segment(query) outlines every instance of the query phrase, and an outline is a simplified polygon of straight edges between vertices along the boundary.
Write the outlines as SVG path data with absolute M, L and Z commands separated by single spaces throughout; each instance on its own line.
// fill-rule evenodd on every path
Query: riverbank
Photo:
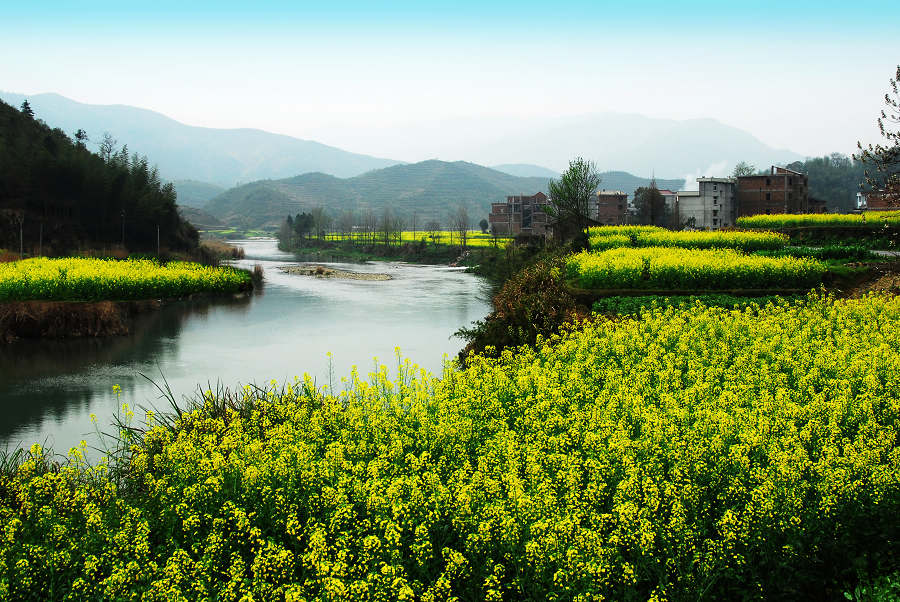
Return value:
M 195 293 L 184 297 L 120 301 L 101 301 L 85 302 L 32 300 L 0 303 L 0 343 L 11 343 L 24 339 L 65 339 L 89 337 L 95 338 L 132 335 L 135 319 L 139 316 L 158 310 L 166 305 L 183 302 L 207 302 L 222 299 L 223 295 L 204 293 Z M 249 295 L 251 291 L 243 291 L 228 296 L 238 298 Z
M 108 260 L 84 258 L 33 258 L 0 265 L 0 340 L 7 342 L 22 338 L 61 338 L 90 336 L 95 337 L 128 334 L 131 316 L 159 306 L 162 302 L 199 296 L 225 296 L 248 292 L 261 283 L 261 271 L 207 266 L 195 263 L 176 261 L 165 263 L 149 259 Z

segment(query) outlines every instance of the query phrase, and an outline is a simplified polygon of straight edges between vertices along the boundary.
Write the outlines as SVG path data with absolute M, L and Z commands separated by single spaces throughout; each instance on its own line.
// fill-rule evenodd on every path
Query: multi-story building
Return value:
M 531 196 L 518 195 L 514 196 L 508 196 L 505 203 L 492 203 L 489 223 L 499 234 L 546 236 L 550 234 L 550 216 L 544 211 L 548 204 L 548 198 L 546 194 L 539 192 Z
M 737 193 L 738 215 L 742 216 L 747 215 L 788 213 L 806 213 L 810 211 L 808 195 L 808 180 L 805 174 L 784 168 L 773 166 L 768 174 L 737 177 Z
M 616 190 L 598 190 L 596 204 L 590 208 L 590 218 L 603 225 L 622 225 L 627 223 L 628 211 L 629 210 L 627 193 Z
M 716 178 L 702 177 L 697 179 L 699 189 L 695 191 L 679 191 L 675 202 L 676 212 L 676 226 L 683 227 L 715 230 L 733 226 L 737 217 L 736 196 L 736 185 L 733 178 Z

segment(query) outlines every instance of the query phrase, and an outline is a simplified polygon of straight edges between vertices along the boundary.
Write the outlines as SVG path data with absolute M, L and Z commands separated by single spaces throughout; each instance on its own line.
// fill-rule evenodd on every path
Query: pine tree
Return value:
M 32 119 L 34 118 L 34 113 L 27 99 L 22 102 L 21 108 L 21 112 L 29 118 Z

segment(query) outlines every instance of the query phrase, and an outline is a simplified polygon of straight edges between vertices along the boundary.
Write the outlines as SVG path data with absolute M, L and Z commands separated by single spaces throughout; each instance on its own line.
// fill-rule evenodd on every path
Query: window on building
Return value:
M 717 190 L 717 185 L 715 184 L 714 183 L 713 190 Z
M 790 176 L 788 179 L 788 185 L 793 185 L 792 179 Z
M 767 192 L 765 197 L 767 201 L 770 201 L 771 199 L 771 193 Z
M 718 214 L 718 210 L 713 210 L 713 216 L 717 216 Z
M 718 219 L 713 218 L 715 219 L 712 220 L 713 226 L 718 225 Z
M 766 185 L 769 186 L 771 185 L 771 180 L 770 178 L 766 178 Z

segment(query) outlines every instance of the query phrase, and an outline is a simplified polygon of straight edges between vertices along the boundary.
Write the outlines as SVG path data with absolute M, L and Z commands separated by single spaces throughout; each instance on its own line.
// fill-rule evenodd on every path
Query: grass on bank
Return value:
M 811 289 L 821 283 L 826 270 L 825 265 L 813 259 L 789 257 L 766 257 L 744 254 L 731 249 L 704 250 L 657 247 L 641 248 L 615 248 L 598 252 L 583 252 L 569 256 L 566 261 L 568 277 L 573 279 L 578 286 L 585 289 L 652 289 L 675 290 L 775 289 Z
M 211 393 L 172 423 L 156 422 L 146 434 L 124 431 L 132 451 L 118 465 L 87 467 L 78 448 L 59 469 L 39 447 L 18 467 L 0 472 L 0 599 L 80 598 L 319 600 L 569 600 L 832 599 L 859 591 L 859 579 L 880 583 L 900 569 L 900 318 L 900 299 L 887 295 L 840 301 L 813 295 L 803 302 L 733 310 L 703 306 L 652 308 L 638 320 L 591 320 L 577 330 L 490 358 L 474 357 L 466 369 L 448 368 L 439 381 L 401 360 L 395 379 L 382 367 L 366 381 L 352 374 L 339 393 L 320 391 L 307 378 L 264 390 L 247 388 L 229 398 Z
M 82 258 L 65 258 L 59 259 L 34 258 L 0 264 L 0 301 L 52 300 L 59 301 L 129 300 L 176 297 L 199 292 L 230 293 L 251 288 L 251 274 L 245 271 L 229 267 L 211 267 L 189 262 L 173 261 L 163 264 L 147 259 L 110 260 Z

